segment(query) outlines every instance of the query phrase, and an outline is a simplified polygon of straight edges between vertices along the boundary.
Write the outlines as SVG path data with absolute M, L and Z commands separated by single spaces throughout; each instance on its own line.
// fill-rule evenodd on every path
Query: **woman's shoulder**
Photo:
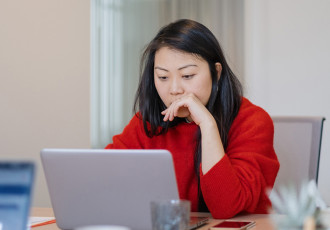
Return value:
M 235 119 L 234 120 L 233 125 L 237 125 L 241 126 L 245 124 L 249 126 L 254 126 L 254 127 L 258 126 L 262 126 L 266 128 L 266 127 L 273 128 L 273 122 L 269 114 L 262 108 L 261 107 L 254 104 L 250 101 L 247 98 L 243 97 L 239 111 Z
M 254 104 L 249 100 L 243 96 L 242 101 L 238 115 L 239 116 L 246 116 L 260 118 L 266 118 L 266 119 L 270 118 L 269 114 L 261 107 Z
M 134 132 L 139 131 L 143 131 L 143 123 L 141 115 L 138 113 L 136 113 L 136 115 L 135 113 L 129 122 L 125 127 L 123 131 L 124 132 L 130 131 L 134 130 Z
M 142 122 L 140 117 L 139 114 L 135 114 L 133 117 L 125 127 L 122 132 L 123 133 L 113 136 L 113 143 L 110 144 L 105 147 L 108 149 L 117 149 L 115 148 L 122 149 L 132 149 L 134 148 L 139 149 L 143 147 L 142 143 L 144 143 L 143 138 L 144 140 L 144 135 Z
M 131 123 L 137 125 L 141 125 L 142 121 L 142 117 L 140 113 L 138 112 L 136 113 L 135 113 L 129 123 Z
M 140 125 L 143 123 L 141 114 L 138 112 L 134 114 L 133 115 L 131 119 L 127 124 L 128 126 L 135 125 L 133 126 Z

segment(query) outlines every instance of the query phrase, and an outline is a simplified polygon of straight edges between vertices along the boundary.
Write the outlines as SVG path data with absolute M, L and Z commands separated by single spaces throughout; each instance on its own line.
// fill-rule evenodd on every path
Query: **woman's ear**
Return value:
M 217 78 L 219 81 L 221 74 L 222 70 L 222 66 L 218 61 L 217 63 L 216 61 L 215 66 L 217 73 Z

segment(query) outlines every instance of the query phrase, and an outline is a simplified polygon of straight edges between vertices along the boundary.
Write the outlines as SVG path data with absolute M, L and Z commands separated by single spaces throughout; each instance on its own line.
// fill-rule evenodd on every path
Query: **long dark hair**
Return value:
M 134 112 L 139 114 L 143 122 L 145 133 L 150 137 L 162 134 L 167 132 L 169 127 L 174 126 L 183 121 L 183 118 L 176 118 L 171 122 L 164 122 L 161 113 L 166 107 L 157 92 L 154 82 L 154 63 L 156 51 L 163 47 L 168 47 L 172 49 L 196 55 L 208 62 L 212 80 L 212 89 L 209 101 L 206 106 L 214 118 L 217 124 L 224 149 L 226 149 L 228 142 L 228 133 L 232 123 L 238 112 L 241 104 L 242 90 L 241 84 L 226 62 L 224 55 L 217 40 L 210 30 L 203 25 L 192 20 L 182 19 L 163 27 L 149 44 L 144 52 L 141 60 L 140 77 L 139 87 L 136 94 L 134 106 Z M 208 210 L 205 204 L 200 188 L 199 166 L 201 162 L 201 133 L 199 128 L 196 137 L 196 146 L 194 163 L 196 176 L 197 176 L 199 192 L 199 211 L 206 211 Z M 219 82 L 217 76 L 217 71 L 215 65 L 218 61 L 222 66 L 222 70 Z

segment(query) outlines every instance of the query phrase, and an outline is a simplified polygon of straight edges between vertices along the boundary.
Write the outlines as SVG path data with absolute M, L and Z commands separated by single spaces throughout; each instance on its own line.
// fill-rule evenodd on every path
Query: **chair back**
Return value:
M 278 190 L 279 186 L 293 184 L 299 188 L 302 182 L 314 179 L 317 184 L 318 178 L 319 164 L 321 145 L 324 117 L 306 117 L 298 116 L 300 117 L 278 116 L 274 116 L 272 117 L 274 124 L 274 146 L 280 165 L 279 172 L 274 185 L 274 191 Z

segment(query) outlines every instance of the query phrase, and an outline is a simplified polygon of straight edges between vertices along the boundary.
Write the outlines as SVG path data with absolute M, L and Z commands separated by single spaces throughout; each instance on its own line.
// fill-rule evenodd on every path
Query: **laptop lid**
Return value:
M 5 230 L 17 229 L 18 230 L 27 230 L 27 223 L 30 206 L 31 197 L 34 178 L 34 172 L 35 168 L 34 163 L 25 161 L 10 161 L 6 160 L 0 162 L 0 229 Z
M 53 208 L 57 224 L 61 229 L 72 229 L 76 227 L 88 225 L 121 225 L 129 227 L 134 230 L 148 230 L 152 228 L 151 223 L 150 203 L 152 200 L 171 199 L 179 199 L 173 163 L 171 153 L 165 150 L 104 150 L 82 149 L 45 149 L 41 151 L 41 157 Z

